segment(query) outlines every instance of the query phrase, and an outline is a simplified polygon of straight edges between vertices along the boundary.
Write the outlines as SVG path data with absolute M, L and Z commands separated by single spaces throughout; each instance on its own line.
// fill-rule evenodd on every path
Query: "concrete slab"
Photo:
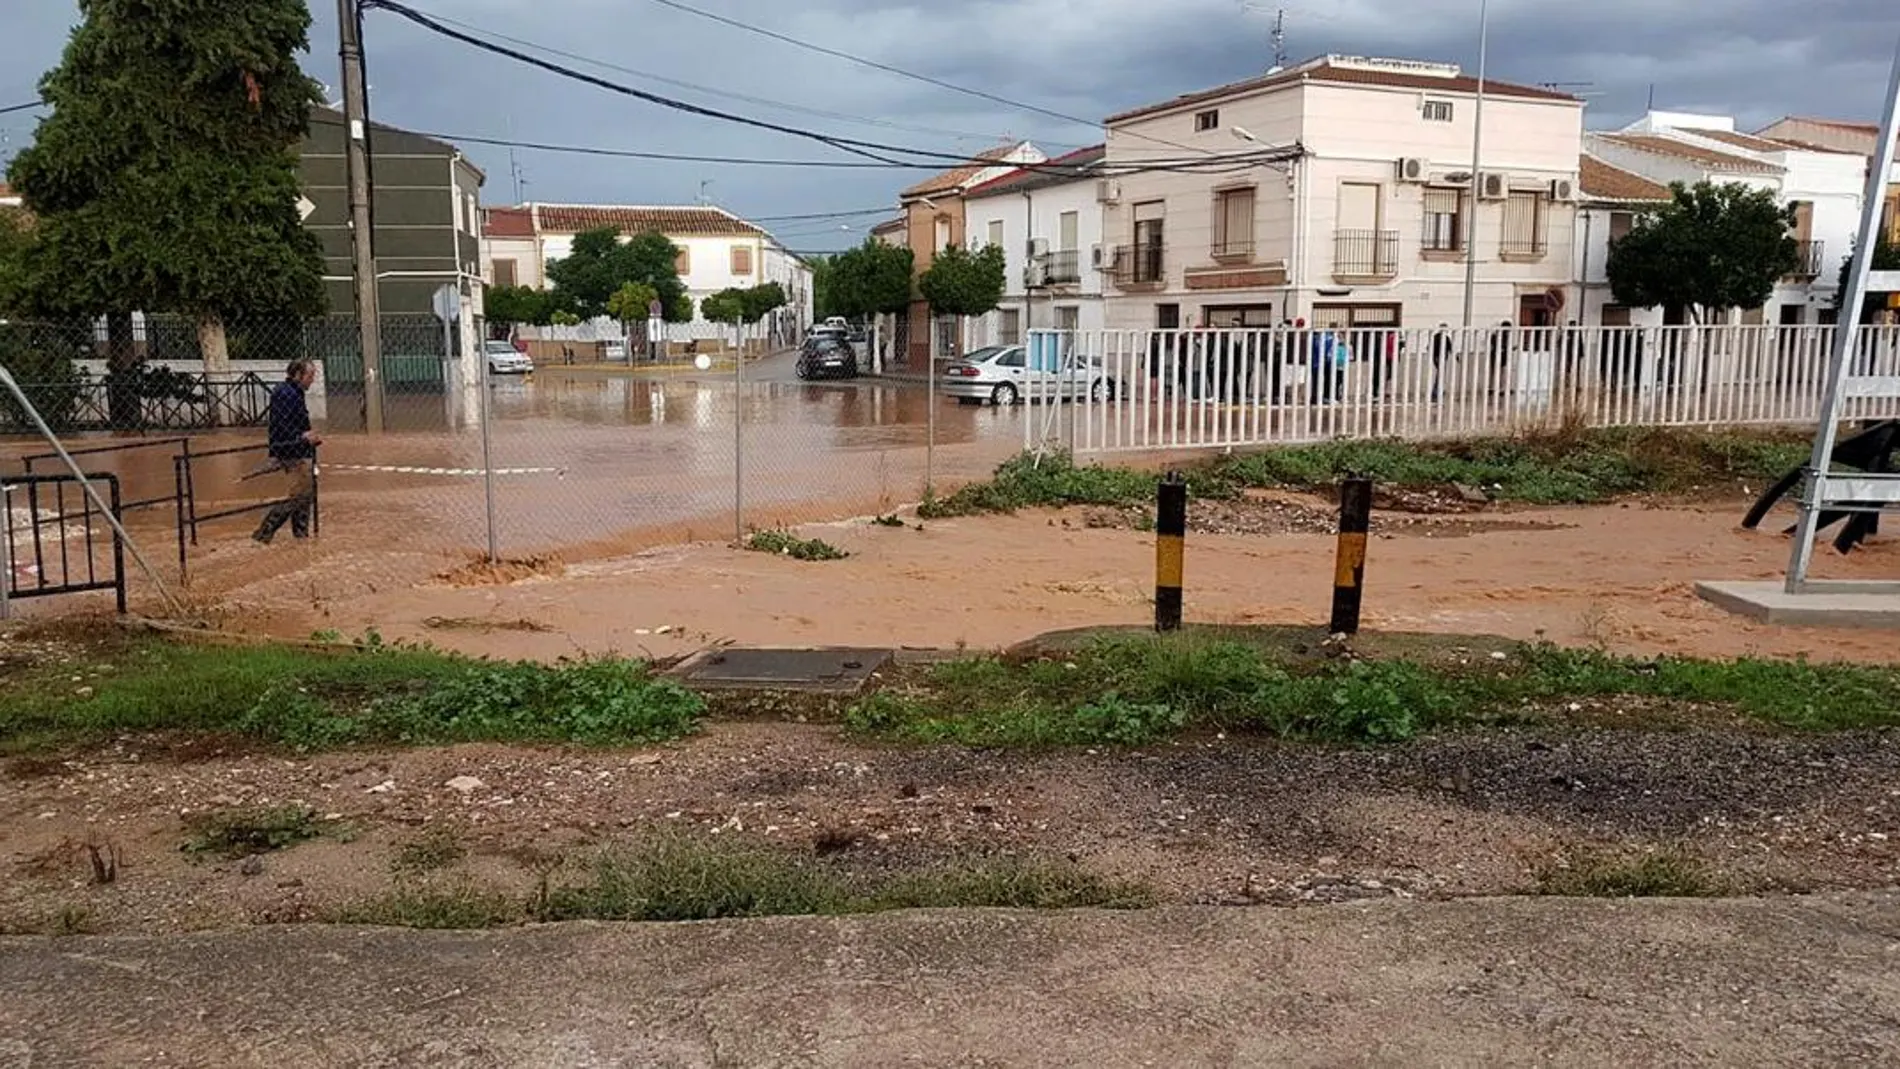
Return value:
M 1900 584 L 1844 583 L 1835 585 L 1822 583 L 1809 592 L 1790 595 L 1780 581 L 1722 581 L 1696 583 L 1696 591 L 1699 597 L 1725 610 L 1768 623 L 1790 626 L 1900 630 Z
M 854 694 L 861 690 L 873 674 L 891 662 L 894 652 L 887 649 L 837 648 L 812 649 L 724 648 L 704 651 L 680 663 L 671 674 L 688 685 L 704 689 L 770 690 Z

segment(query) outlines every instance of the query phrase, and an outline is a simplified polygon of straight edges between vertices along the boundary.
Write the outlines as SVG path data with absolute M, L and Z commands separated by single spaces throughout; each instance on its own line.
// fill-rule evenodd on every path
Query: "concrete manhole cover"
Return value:
M 689 658 L 674 669 L 672 675 L 693 686 L 711 689 L 789 690 L 854 693 L 861 689 L 874 673 L 886 666 L 893 657 L 892 651 L 879 649 L 784 649 L 728 648 L 706 651 Z

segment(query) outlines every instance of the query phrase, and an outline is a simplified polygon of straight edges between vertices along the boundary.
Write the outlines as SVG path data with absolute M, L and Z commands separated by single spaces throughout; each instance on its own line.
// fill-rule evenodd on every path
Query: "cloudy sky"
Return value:
M 1099 130 L 1049 114 L 1092 120 L 1124 108 L 1261 72 L 1270 62 L 1273 9 L 1284 7 L 1290 57 L 1339 52 L 1444 60 L 1476 68 L 1479 0 L 936 0 L 681 0 L 693 7 L 1041 109 L 1024 110 L 821 55 L 646 0 L 407 0 L 418 10 L 582 60 L 542 54 L 612 81 L 788 126 L 942 153 L 972 153 L 1007 137 L 1029 137 L 1053 153 L 1101 139 Z M 1584 83 L 1591 127 L 1617 126 L 1641 115 L 1653 84 L 1656 106 L 1734 114 L 1746 129 L 1788 113 L 1875 119 L 1900 25 L 1900 4 L 1884 0 L 1491 0 L 1491 76 L 1526 83 Z M 366 31 L 374 114 L 383 122 L 432 133 L 665 153 L 838 162 L 854 158 L 810 141 L 665 110 L 468 48 L 381 11 L 371 11 Z M 705 194 L 722 206 L 753 217 L 851 211 L 893 204 L 895 191 L 926 172 L 639 161 L 522 150 L 515 153 L 526 199 L 560 202 L 681 203 Z M 0 37 L 0 107 L 33 99 L 37 74 L 55 63 L 78 9 L 70 0 L 7 0 L 6 33 Z M 771 224 L 794 247 L 822 250 L 856 242 L 875 216 Z M 316 0 L 309 70 L 321 81 L 337 84 L 335 3 Z M 464 142 L 465 150 L 488 172 L 487 201 L 516 201 L 509 149 Z M 0 158 L 32 136 L 31 113 L 0 116 Z

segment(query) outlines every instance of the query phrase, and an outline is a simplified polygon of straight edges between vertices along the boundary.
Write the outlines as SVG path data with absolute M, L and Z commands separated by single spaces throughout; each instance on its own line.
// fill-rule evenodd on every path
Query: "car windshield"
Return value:
M 497 354 L 515 355 L 517 351 L 512 344 L 505 341 L 491 341 L 484 344 L 488 353 Z

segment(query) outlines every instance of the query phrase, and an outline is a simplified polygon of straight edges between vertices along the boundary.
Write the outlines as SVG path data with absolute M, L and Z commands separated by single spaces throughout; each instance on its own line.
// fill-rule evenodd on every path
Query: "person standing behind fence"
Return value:
M 306 396 L 317 375 L 312 361 L 299 359 L 289 364 L 285 381 L 279 384 L 271 394 L 268 413 L 268 448 L 275 470 L 281 474 L 284 499 L 268 511 L 253 538 L 261 544 L 269 544 L 287 521 L 291 526 L 293 537 L 300 539 L 308 537 L 311 512 L 315 496 L 315 457 L 321 439 L 312 431 Z

